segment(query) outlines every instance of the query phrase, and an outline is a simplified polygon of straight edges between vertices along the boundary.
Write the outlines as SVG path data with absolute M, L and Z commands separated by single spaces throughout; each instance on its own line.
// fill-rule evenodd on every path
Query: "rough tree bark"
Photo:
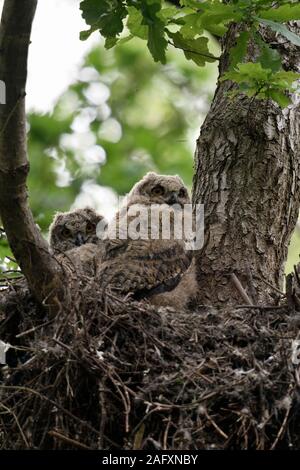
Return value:
M 299 210 L 299 193 L 300 127 L 299 98 L 293 97 L 293 104 L 282 111 L 274 102 L 253 100 L 241 95 L 231 100 L 226 93 L 233 89 L 233 84 L 226 81 L 218 84 L 210 111 L 201 129 L 195 156 L 194 203 L 205 203 L 205 241 L 203 249 L 197 256 L 197 272 L 199 284 L 199 302 L 205 304 L 209 303 L 230 305 L 246 303 L 233 281 L 232 273 L 238 278 L 252 303 L 272 303 L 277 294 L 271 285 L 278 289 L 283 289 L 283 277 L 288 245 L 296 222 Z M 299 49 L 273 36 L 271 40 L 282 54 L 285 69 L 300 71 Z M 224 41 L 224 51 L 221 58 L 219 70 L 221 76 L 228 67 L 228 48 L 234 44 L 235 38 L 236 26 L 232 26 Z M 250 60 L 255 58 L 255 48 L 248 51 Z M 299 33 L 300 27 L 295 23 L 292 30 Z
M 16 259 L 26 277 L 32 291 L 39 302 L 50 304 L 55 300 L 61 286 L 60 277 L 60 268 L 49 252 L 48 244 L 43 238 L 35 223 L 27 201 L 28 197 L 26 183 L 26 179 L 29 169 L 29 164 L 27 156 L 26 120 L 25 111 L 25 88 L 27 76 L 27 60 L 31 28 L 38 0 L 6 0 L 3 8 L 0 32 L 0 76 L 6 85 L 6 104 L 0 106 L 0 214 L 11 248 Z

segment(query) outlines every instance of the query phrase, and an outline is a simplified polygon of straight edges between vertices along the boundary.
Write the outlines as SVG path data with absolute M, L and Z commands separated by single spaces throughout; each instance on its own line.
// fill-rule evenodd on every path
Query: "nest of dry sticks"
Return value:
M 108 293 L 104 296 L 91 284 L 87 283 L 74 290 L 73 309 L 60 312 L 55 319 L 47 318 L 44 311 L 38 308 L 23 283 L 0 290 L 0 339 L 13 345 L 7 354 L 7 364 L 0 369 L 0 449 L 116 449 L 255 449 L 300 448 L 299 405 L 299 369 L 292 357 L 293 341 L 297 339 L 300 317 L 291 306 L 268 308 L 239 308 L 224 310 L 205 307 L 191 313 L 156 308 L 145 303 L 122 299 Z

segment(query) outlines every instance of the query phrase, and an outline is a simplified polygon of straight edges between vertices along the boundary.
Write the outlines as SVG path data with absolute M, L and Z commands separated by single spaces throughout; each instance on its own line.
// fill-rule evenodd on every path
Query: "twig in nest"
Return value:
M 142 444 L 145 430 L 145 426 L 146 425 L 142 424 L 141 425 L 136 433 L 134 437 L 133 448 L 133 450 L 139 450 L 142 448 Z
M 167 419 L 167 423 L 163 436 L 163 450 L 167 450 L 167 442 L 168 438 L 169 430 L 171 423 L 171 418 L 170 415 Z
M 205 416 L 207 419 L 216 430 L 224 439 L 228 439 L 228 435 L 220 428 L 212 418 L 207 412 L 206 409 L 204 412 Z
M 57 439 L 61 440 L 74 446 L 78 448 L 84 449 L 87 450 L 92 450 L 92 448 L 78 441 L 68 437 L 54 430 L 52 430 L 48 432 L 48 436 L 49 435 Z
M 42 400 L 44 400 L 50 403 L 72 419 L 88 429 L 99 436 L 100 432 L 87 422 L 79 418 L 57 402 L 51 399 L 35 390 L 25 386 L 17 386 L 5 385 L 5 386 L 0 384 L 0 388 L 2 389 L 23 391 L 39 397 Z M 106 437 L 107 440 L 115 446 L 119 448 L 119 446 L 114 442 Z
M 47 326 L 52 323 L 53 323 L 54 320 L 51 320 L 47 322 L 37 326 L 29 329 L 23 332 L 18 334 L 14 337 L 19 338 L 20 338 L 24 336 L 34 332 L 42 328 L 43 327 Z
M 12 414 L 13 417 L 16 423 L 22 437 L 27 448 L 31 448 L 30 447 L 18 419 L 16 415 L 13 410 L 12 410 L 2 403 L 0 401 L 0 406 L 4 409 L 9 413 Z
M 253 304 L 245 290 L 237 277 L 233 272 L 231 275 L 231 279 L 237 290 L 240 294 L 244 301 L 249 305 L 253 305 Z
M 289 307 L 285 304 L 283 305 L 276 306 L 268 305 L 239 305 L 234 308 L 236 309 L 258 309 L 263 311 L 264 310 L 285 310 Z
M 107 420 L 106 398 L 105 394 L 106 392 L 105 388 L 106 384 L 106 383 L 106 379 L 105 377 L 101 379 L 99 386 L 99 392 L 101 416 L 100 417 L 100 424 L 99 428 L 100 432 L 100 436 L 98 441 L 100 450 L 101 449 L 103 449 L 104 439 L 104 433 Z
M 291 406 L 289 406 L 286 411 L 284 419 L 280 429 L 276 437 L 276 438 L 271 447 L 270 450 L 274 450 L 277 444 L 285 429 L 287 422 Z
M 286 294 L 276 287 L 270 283 L 265 279 L 259 276 L 254 276 L 258 279 L 274 290 L 276 292 L 282 296 L 283 297 L 287 296 L 286 295 Z

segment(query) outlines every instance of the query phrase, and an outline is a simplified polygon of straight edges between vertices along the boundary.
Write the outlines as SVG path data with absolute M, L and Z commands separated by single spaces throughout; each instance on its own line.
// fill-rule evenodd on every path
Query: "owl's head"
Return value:
M 181 178 L 177 175 L 173 176 L 165 175 L 159 175 L 153 172 L 149 172 L 133 187 L 128 196 L 128 204 L 134 203 L 147 204 L 166 204 L 171 205 L 178 204 L 182 207 L 186 204 L 190 204 L 190 197 L 188 191 Z
M 90 208 L 85 208 L 63 213 L 57 213 L 49 229 L 50 237 L 50 247 L 54 250 L 64 252 L 87 243 L 97 243 L 99 240 L 96 233 L 97 224 L 101 221 L 105 221 L 103 217 Z

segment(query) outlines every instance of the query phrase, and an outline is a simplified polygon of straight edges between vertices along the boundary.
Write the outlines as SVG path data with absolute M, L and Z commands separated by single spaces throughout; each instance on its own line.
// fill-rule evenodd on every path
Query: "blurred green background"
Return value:
M 119 44 L 116 48 L 106 51 L 100 38 L 99 44 L 88 53 L 75 80 L 56 102 L 51 112 L 44 114 L 31 111 L 28 116 L 28 139 L 31 168 L 28 184 L 31 204 L 35 219 L 45 235 L 55 212 L 68 210 L 72 207 L 92 206 L 108 217 L 112 216 L 116 203 L 117 195 L 123 195 L 149 170 L 167 174 L 180 174 L 190 188 L 193 172 L 193 156 L 196 139 L 212 98 L 217 78 L 217 65 L 211 64 L 204 68 L 199 68 L 186 60 L 179 50 L 169 51 L 168 64 L 164 66 L 154 63 L 142 41 L 136 40 Z M 290 249 L 287 271 L 297 262 L 300 249 L 300 235 L 296 230 Z M 10 253 L 3 235 L 0 241 L 0 266 L 3 272 L 12 266 L 5 257 Z M 211 49 L 212 53 L 219 53 L 216 42 Z

